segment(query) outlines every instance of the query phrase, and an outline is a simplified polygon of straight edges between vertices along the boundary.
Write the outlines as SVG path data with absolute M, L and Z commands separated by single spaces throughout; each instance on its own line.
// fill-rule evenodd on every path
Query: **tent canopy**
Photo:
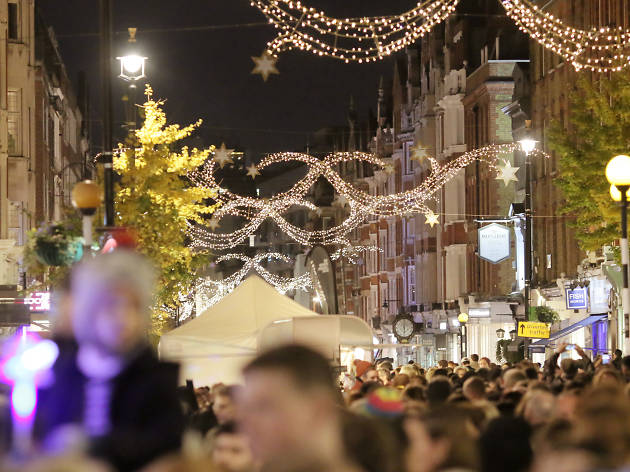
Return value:
M 256 354 L 258 346 L 258 337 L 263 328 L 275 321 L 303 317 L 313 317 L 317 314 L 279 293 L 270 285 L 258 276 L 252 275 L 220 301 L 189 322 L 162 336 L 159 346 L 160 357 L 169 360 L 182 361 L 182 379 L 193 379 L 196 385 L 209 385 L 219 382 L 229 383 L 240 380 L 240 369 Z

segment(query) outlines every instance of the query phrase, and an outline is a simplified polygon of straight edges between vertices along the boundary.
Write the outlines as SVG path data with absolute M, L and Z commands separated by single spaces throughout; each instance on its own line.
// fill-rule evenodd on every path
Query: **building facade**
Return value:
M 73 90 L 61 59 L 53 31 L 47 27 L 39 16 L 34 0 L 12 0 L 0 3 L 0 36 L 7 38 L 6 47 L 0 48 L 0 64 L 3 72 L 0 76 L 0 262 L 0 285 L 23 287 L 29 283 L 20 265 L 21 251 L 28 230 L 42 223 L 61 219 L 64 207 L 69 207 L 71 186 L 86 175 L 88 159 L 88 132 L 85 122 L 87 99 L 79 100 Z

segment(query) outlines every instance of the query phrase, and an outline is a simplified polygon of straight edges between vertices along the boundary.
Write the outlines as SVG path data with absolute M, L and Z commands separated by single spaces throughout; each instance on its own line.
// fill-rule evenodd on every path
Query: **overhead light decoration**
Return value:
M 630 31 L 619 27 L 605 27 L 585 29 L 574 28 L 566 25 L 563 21 L 551 14 L 543 11 L 529 0 L 500 0 L 508 15 L 517 25 L 519 29 L 546 48 L 554 52 L 573 65 L 577 71 L 583 69 L 598 72 L 608 72 L 619 71 L 626 67 L 630 66 Z
M 313 284 L 310 274 L 306 273 L 296 277 L 283 277 L 272 273 L 263 266 L 261 262 L 275 260 L 291 264 L 292 259 L 280 253 L 268 252 L 270 253 L 260 253 L 252 257 L 242 254 L 227 254 L 220 257 L 215 261 L 218 263 L 230 260 L 239 260 L 243 262 L 243 267 L 230 276 L 221 280 L 204 279 L 196 285 L 196 291 L 199 301 L 198 308 L 200 313 L 215 304 L 237 287 L 250 272 L 255 272 L 282 294 L 295 290 L 309 291 Z
M 339 260 L 345 258 L 349 263 L 353 264 L 357 263 L 362 253 L 371 252 L 380 253 L 384 253 L 383 249 L 377 246 L 373 245 L 350 245 L 339 248 L 330 255 L 330 259 L 333 261 Z
M 383 170 L 387 164 L 375 155 L 361 152 L 349 152 L 333 153 L 321 159 L 303 153 L 276 153 L 268 156 L 256 167 L 260 170 L 277 163 L 300 162 L 308 167 L 307 174 L 290 189 L 267 198 L 241 196 L 219 186 L 214 175 L 216 160 L 208 159 L 204 166 L 190 175 L 191 180 L 198 186 L 218 189 L 216 198 L 221 203 L 209 223 L 210 227 L 194 223 L 188 225 L 193 247 L 216 250 L 233 248 L 242 243 L 255 233 L 265 220 L 270 219 L 287 235 L 294 241 L 304 246 L 325 245 L 350 246 L 348 235 L 370 216 L 408 216 L 414 213 L 433 214 L 427 204 L 436 198 L 436 193 L 462 169 L 475 161 L 483 161 L 496 171 L 498 159 L 519 149 L 519 143 L 491 145 L 465 153 L 453 160 L 442 164 L 430 157 L 431 170 L 427 178 L 413 189 L 388 195 L 372 195 L 357 188 L 342 178 L 336 170 L 340 164 L 355 160 L 369 163 Z M 343 196 L 347 205 L 346 218 L 337 225 L 327 229 L 310 231 L 290 223 L 284 216 L 289 210 L 299 207 L 316 212 L 319 208 L 306 199 L 310 190 L 320 177 L 326 178 L 338 195 Z M 236 216 L 244 219 L 243 225 L 233 231 L 221 233 L 216 231 L 225 216 Z M 533 150 L 532 155 L 547 156 L 543 151 Z
M 453 13 L 460 0 L 426 0 L 420 2 L 413 8 L 398 15 L 349 18 L 334 18 L 321 11 L 295 0 L 252 0 L 251 4 L 260 10 L 278 31 L 277 37 L 267 44 L 267 54 L 275 56 L 286 50 L 300 49 L 318 56 L 326 56 L 349 62 L 365 63 L 380 60 L 414 43 Z M 542 11 L 529 0 L 499 0 L 509 16 L 521 30 L 543 46 L 559 55 L 572 64 L 577 70 L 586 69 L 598 72 L 618 71 L 630 65 L 630 31 L 621 28 L 608 27 L 584 29 L 569 27 L 553 15 Z
M 397 15 L 341 19 L 327 16 L 324 12 L 306 6 L 299 1 L 289 0 L 253 0 L 251 4 L 259 9 L 278 30 L 278 36 L 266 45 L 268 53 L 275 56 L 280 52 L 293 49 L 306 50 L 316 55 L 332 57 L 347 62 L 374 62 L 403 49 L 413 43 L 450 15 L 455 9 L 460 0 L 426 0 L 410 10 Z

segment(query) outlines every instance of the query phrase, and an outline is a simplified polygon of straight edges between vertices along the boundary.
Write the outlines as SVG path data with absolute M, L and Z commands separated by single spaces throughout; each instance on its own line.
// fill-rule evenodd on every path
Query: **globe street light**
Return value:
M 628 268 L 629 258 L 627 228 L 628 190 L 630 190 L 630 156 L 624 155 L 618 155 L 611 159 L 608 163 L 605 171 L 607 179 L 611 185 L 610 193 L 613 200 L 617 201 L 621 201 L 621 238 L 620 242 L 623 278 L 622 301 L 624 316 L 624 328 L 627 333 L 630 314 L 630 292 L 628 282 Z
M 73 206 L 81 212 L 83 221 L 83 237 L 87 248 L 91 247 L 92 243 L 92 220 L 97 208 L 101 205 L 102 197 L 101 190 L 97 184 L 89 180 L 76 183 L 71 194 Z

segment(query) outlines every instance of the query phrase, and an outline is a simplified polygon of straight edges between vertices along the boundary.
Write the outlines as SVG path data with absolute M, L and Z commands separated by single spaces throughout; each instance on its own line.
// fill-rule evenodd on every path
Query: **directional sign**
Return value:
M 523 337 L 545 339 L 550 337 L 550 325 L 545 323 L 537 322 L 518 322 L 518 336 Z

